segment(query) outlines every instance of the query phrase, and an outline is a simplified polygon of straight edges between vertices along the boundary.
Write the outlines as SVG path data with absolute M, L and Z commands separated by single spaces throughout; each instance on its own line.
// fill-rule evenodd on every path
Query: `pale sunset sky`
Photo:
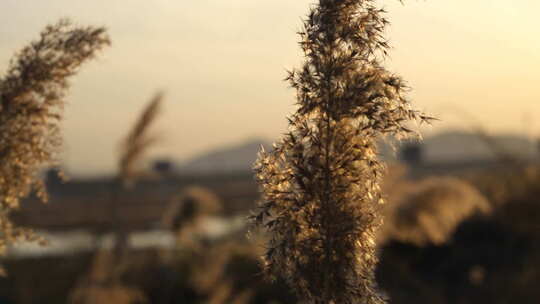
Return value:
M 102 25 L 108 28 L 113 44 L 98 59 L 85 66 L 73 80 L 64 122 L 65 146 L 64 160 L 68 171 L 76 175 L 101 174 L 114 171 L 118 148 L 118 143 L 152 95 L 159 89 L 166 91 L 164 110 L 154 130 L 163 138 L 150 155 L 183 160 L 220 146 L 234 144 L 253 137 L 276 139 L 286 128 L 286 116 L 294 111 L 294 93 L 283 80 L 287 69 L 299 66 L 301 57 L 296 33 L 311 1 L 304 0 L 0 0 L 0 73 L 4 72 L 13 53 L 37 36 L 43 26 L 65 16 L 82 25 Z M 449 0 L 406 1 L 404 6 L 396 0 L 380 1 L 386 7 L 391 24 L 387 34 L 393 48 L 386 62 L 389 69 L 402 75 L 413 89 L 410 95 L 416 107 L 433 114 L 443 120 L 425 132 L 429 134 L 450 128 L 469 129 L 471 124 L 460 111 L 466 111 L 492 132 L 540 134 L 540 84 L 540 20 L 537 16 L 540 9 L 540 0 Z

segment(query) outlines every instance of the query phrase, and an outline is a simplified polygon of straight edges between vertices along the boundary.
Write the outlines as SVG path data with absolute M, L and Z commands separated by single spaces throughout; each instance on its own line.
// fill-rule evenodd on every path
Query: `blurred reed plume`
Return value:
M 204 255 L 199 256 L 199 260 L 196 260 L 196 271 L 193 272 L 192 282 L 199 293 L 207 295 L 207 299 L 204 303 L 213 304 L 222 304 L 226 303 L 237 304 L 242 304 L 253 303 L 253 296 L 256 291 L 258 281 L 254 277 L 259 270 L 251 267 L 256 265 L 257 256 L 260 254 L 255 246 L 237 241 L 229 241 L 205 249 Z
M 141 174 L 138 170 L 138 165 L 150 146 L 156 142 L 157 137 L 149 134 L 149 130 L 159 113 L 161 106 L 163 97 L 163 93 L 157 93 L 151 100 L 143 111 L 131 130 L 123 142 L 121 149 L 121 155 L 119 161 L 119 177 L 124 187 L 129 185 Z
M 129 254 L 129 232 L 125 227 L 125 223 L 119 205 L 119 196 L 142 175 L 139 165 L 149 147 L 156 141 L 156 137 L 149 134 L 149 130 L 159 113 L 163 95 L 158 92 L 142 112 L 138 119 L 122 143 L 122 149 L 118 164 L 118 173 L 115 181 L 112 186 L 112 194 L 110 200 L 110 219 L 114 234 L 114 243 L 112 251 L 100 250 L 96 252 L 93 263 L 88 272 L 79 281 L 71 293 L 70 303 L 77 304 L 106 303 L 147 303 L 144 293 L 136 288 L 126 285 L 122 277 L 126 270 Z
M 147 151 L 157 140 L 157 136 L 149 134 L 151 126 L 155 121 L 159 113 L 161 106 L 163 97 L 163 93 L 157 93 L 143 110 L 138 119 L 122 143 L 121 152 L 118 163 L 118 173 L 116 181 L 113 185 L 111 201 L 111 215 L 110 219 L 113 227 L 115 236 L 114 251 L 117 259 L 121 258 L 129 247 L 129 232 L 125 230 L 124 223 L 119 205 L 119 197 L 122 192 L 133 185 L 138 177 L 139 178 L 144 174 L 140 168 L 140 164 Z
M 202 237 L 201 232 L 207 218 L 218 213 L 222 208 L 222 203 L 219 197 L 209 189 L 198 186 L 187 186 L 177 197 L 173 197 L 169 206 L 165 211 L 162 218 L 161 223 L 164 228 L 171 231 L 176 234 L 176 240 L 181 247 L 188 248 L 196 251 L 202 248 L 200 242 Z
M 76 285 L 70 293 L 68 299 L 68 303 L 73 304 L 98 304 L 107 303 L 130 304 L 141 304 L 148 303 L 143 292 L 136 288 L 120 283 L 120 278 L 124 273 L 126 269 L 128 261 L 119 260 L 114 256 L 114 252 L 105 250 L 100 250 L 95 255 L 88 273 L 81 277 Z
M 87 27 L 73 26 L 69 20 L 63 19 L 56 23 L 45 27 L 39 38 L 20 50 L 11 61 L 5 76 L 0 79 L 0 231 L 0 252 L 4 253 L 8 244 L 21 240 L 36 239 L 31 231 L 14 226 L 9 218 L 10 211 L 19 208 L 20 200 L 34 191 L 43 201 L 47 200 L 46 190 L 39 174 L 42 169 L 57 164 L 57 157 L 62 141 L 60 124 L 70 77 L 76 74 L 82 64 L 95 57 L 98 52 L 111 43 L 104 27 Z
M 381 219 L 378 212 L 382 201 L 379 183 L 385 166 L 377 158 L 377 139 L 385 135 L 405 138 L 417 134 L 406 126 L 411 121 L 428 122 L 432 119 L 413 109 L 405 95 L 407 88 L 403 80 L 383 67 L 382 63 L 389 47 L 383 35 L 388 22 L 374 0 L 321 0 L 311 10 L 300 34 L 305 61 L 302 68 L 291 71 L 287 79 L 296 91 L 299 110 L 289 118 L 289 131 L 269 152 L 261 151 L 254 167 L 262 193 L 258 211 L 253 216 L 256 225 L 267 229 L 271 236 L 264 259 L 267 272 L 272 275 L 284 277 L 300 298 L 308 303 L 333 304 L 359 303 L 370 304 L 384 302 L 375 289 L 374 268 L 377 261 L 374 238 Z
M 173 198 L 169 208 L 164 213 L 162 224 L 166 229 L 174 230 L 176 231 L 181 229 L 185 226 L 190 224 L 194 226 L 199 219 L 205 216 L 217 214 L 222 208 L 222 203 L 219 197 L 209 189 L 198 186 L 189 186 L 182 190 L 181 194 Z
M 385 218 L 383 227 L 379 232 L 378 242 L 385 243 L 391 240 L 395 240 L 405 243 L 411 243 L 419 246 L 444 244 L 451 238 L 459 224 L 464 220 L 476 214 L 485 214 L 491 211 L 491 206 L 481 193 L 468 183 L 457 178 L 445 177 L 434 177 L 403 187 L 395 197 L 397 201 L 387 205 L 385 209 Z

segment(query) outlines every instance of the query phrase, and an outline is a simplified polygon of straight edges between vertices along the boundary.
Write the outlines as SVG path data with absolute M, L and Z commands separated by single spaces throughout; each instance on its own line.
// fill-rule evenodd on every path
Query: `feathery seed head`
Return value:
M 17 53 L 11 62 L 5 76 L 0 78 L 0 216 L 2 252 L 6 245 L 18 240 L 35 239 L 29 230 L 14 227 L 9 219 L 10 211 L 19 207 L 20 199 L 26 196 L 33 190 L 43 200 L 47 199 L 45 188 L 39 174 L 40 170 L 57 162 L 57 153 L 62 143 L 60 126 L 66 94 L 69 84 L 68 78 L 75 74 L 83 63 L 95 57 L 98 51 L 111 43 L 104 28 L 86 27 L 75 27 L 66 19 L 62 19 L 58 23 L 48 26 L 42 31 L 38 40 L 34 41 Z
M 289 119 L 289 131 L 270 152 L 260 153 L 254 169 L 262 194 L 258 212 L 253 217 L 254 223 L 267 229 L 271 235 L 264 261 L 268 274 L 284 277 L 302 299 L 310 303 L 354 303 L 373 304 L 384 302 L 374 289 L 373 273 L 376 261 L 374 237 L 381 220 L 378 212 L 381 196 L 379 184 L 384 167 L 377 157 L 376 139 L 387 134 L 406 137 L 416 134 L 405 125 L 410 121 L 430 121 L 427 117 L 412 109 L 405 95 L 407 89 L 402 79 L 385 69 L 381 63 L 387 53 L 388 45 L 382 34 L 388 22 L 383 15 L 384 11 L 375 7 L 375 0 L 321 0 L 310 12 L 300 35 L 305 61 L 301 68 L 289 72 L 287 79 L 296 91 L 299 109 Z
M 137 171 L 139 163 L 150 146 L 156 142 L 157 138 L 149 133 L 150 128 L 158 116 L 161 106 L 163 97 L 163 93 L 157 93 L 146 107 L 132 129 L 123 142 L 121 154 L 119 161 L 119 177 L 124 185 L 129 184 L 141 173 Z

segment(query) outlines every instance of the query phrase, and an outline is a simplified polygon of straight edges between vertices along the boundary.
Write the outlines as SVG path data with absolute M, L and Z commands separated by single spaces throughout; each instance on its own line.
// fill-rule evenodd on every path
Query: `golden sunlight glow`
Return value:
M 255 136 L 274 138 L 284 131 L 287 122 L 282 118 L 293 110 L 294 93 L 283 80 L 286 69 L 299 65 L 300 59 L 296 33 L 307 6 L 312 1 L 268 0 L 147 1 L 135 0 L 129 2 L 114 0 L 79 1 L 65 0 L 31 1 L 3 0 L 0 4 L 0 16 L 2 23 L 0 30 L 0 70 L 4 71 L 13 52 L 30 40 L 42 26 L 65 15 L 82 24 L 104 25 L 108 28 L 113 42 L 112 47 L 103 57 L 81 73 L 74 83 L 65 123 L 67 165 L 76 172 L 91 173 L 112 170 L 119 140 L 145 102 L 156 90 L 165 89 L 164 114 L 159 129 L 166 139 L 156 153 L 185 158 L 219 145 Z M 524 130 L 524 112 L 531 117 L 530 124 L 540 115 L 540 93 L 538 89 L 540 61 L 540 21 L 535 14 L 540 10 L 540 3 L 534 0 L 422 1 L 407 1 L 403 6 L 397 1 L 384 1 L 392 22 L 389 38 L 393 47 L 387 64 L 407 80 L 412 88 L 411 97 L 420 108 L 442 118 L 432 130 L 453 127 L 467 129 L 467 123 L 456 111 L 468 111 L 492 131 L 520 132 Z M 102 147 L 94 153 L 86 153 L 97 146 Z M 540 125 L 533 125 L 528 128 L 540 130 Z

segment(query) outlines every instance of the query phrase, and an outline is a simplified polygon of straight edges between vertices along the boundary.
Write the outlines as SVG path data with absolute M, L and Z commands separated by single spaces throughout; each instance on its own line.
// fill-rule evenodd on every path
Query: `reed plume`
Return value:
M 209 189 L 199 186 L 193 185 L 195 186 L 188 186 L 183 189 L 180 195 L 173 197 L 169 206 L 166 210 L 161 221 L 164 228 L 169 230 L 180 231 L 188 226 L 198 226 L 198 222 L 203 218 L 209 216 L 214 215 L 222 211 L 222 203 L 219 197 Z
M 253 217 L 256 226 L 267 228 L 270 236 L 263 264 L 270 275 L 283 277 L 305 303 L 336 304 L 360 303 L 371 304 L 384 302 L 375 289 L 373 274 L 376 261 L 374 237 L 380 222 L 379 205 L 382 201 L 379 183 L 384 167 L 377 157 L 376 139 L 387 134 L 402 138 L 417 134 L 406 126 L 409 121 L 428 122 L 430 118 L 412 109 L 405 95 L 407 87 L 400 77 L 386 70 L 382 64 L 389 46 L 383 35 L 387 22 L 383 10 L 375 7 L 375 0 L 321 0 L 311 10 L 300 34 L 300 43 L 305 59 L 302 68 L 290 71 L 287 79 L 296 91 L 298 109 L 289 119 L 289 131 L 269 152 L 261 151 L 253 168 L 263 196 Z
M 159 113 L 163 97 L 163 93 L 157 93 L 143 111 L 132 129 L 125 139 L 122 146 L 121 155 L 119 161 L 119 178 L 125 187 L 128 185 L 141 173 L 137 172 L 140 161 L 151 145 L 154 144 L 157 138 L 149 134 L 150 127 L 154 122 Z
M 413 183 L 395 195 L 397 201 L 387 205 L 385 216 L 385 222 L 379 233 L 378 242 L 385 243 L 391 240 L 395 240 L 405 243 L 410 243 L 420 246 L 444 244 L 450 240 L 457 228 L 463 221 L 477 214 L 487 214 L 491 212 L 491 205 L 483 195 L 468 182 L 453 177 L 431 177 L 419 182 Z
M 156 136 L 149 134 L 150 128 L 155 121 L 159 113 L 163 97 L 163 93 L 157 93 L 143 110 L 138 119 L 122 143 L 121 152 L 118 163 L 118 175 L 113 185 L 111 201 L 111 221 L 115 234 L 115 243 L 114 247 L 115 257 L 119 259 L 125 252 L 128 247 L 128 241 L 129 233 L 125 229 L 119 204 L 119 198 L 124 190 L 133 185 L 136 179 L 141 177 L 140 163 L 150 147 L 158 140 Z
M 139 165 L 148 149 L 155 141 L 156 137 L 149 134 L 149 130 L 158 115 L 162 99 L 162 94 L 158 93 L 151 100 L 142 112 L 124 140 L 122 141 L 121 152 L 118 163 L 118 173 L 112 185 L 112 190 L 110 200 L 110 219 L 114 234 L 114 243 L 112 251 L 100 250 L 95 253 L 93 265 L 73 289 L 69 299 L 69 303 L 102 303 L 106 302 L 121 303 L 147 303 L 146 297 L 140 290 L 130 287 L 123 283 L 121 275 L 125 272 L 125 261 L 127 261 L 129 246 L 128 242 L 129 232 L 125 227 L 119 203 L 124 190 L 133 183 L 141 175 Z
M 46 190 L 39 174 L 41 170 L 58 162 L 57 156 L 62 143 L 62 138 L 60 126 L 70 77 L 74 76 L 82 64 L 95 57 L 97 53 L 111 43 L 103 27 L 87 27 L 73 26 L 69 20 L 63 19 L 56 23 L 45 27 L 39 38 L 18 52 L 11 61 L 5 76 L 0 79 L 0 249 L 2 253 L 6 251 L 6 246 L 20 240 L 35 239 L 35 235 L 29 230 L 14 226 L 9 217 L 11 211 L 19 208 L 20 200 L 34 191 L 44 201 L 48 200 Z

